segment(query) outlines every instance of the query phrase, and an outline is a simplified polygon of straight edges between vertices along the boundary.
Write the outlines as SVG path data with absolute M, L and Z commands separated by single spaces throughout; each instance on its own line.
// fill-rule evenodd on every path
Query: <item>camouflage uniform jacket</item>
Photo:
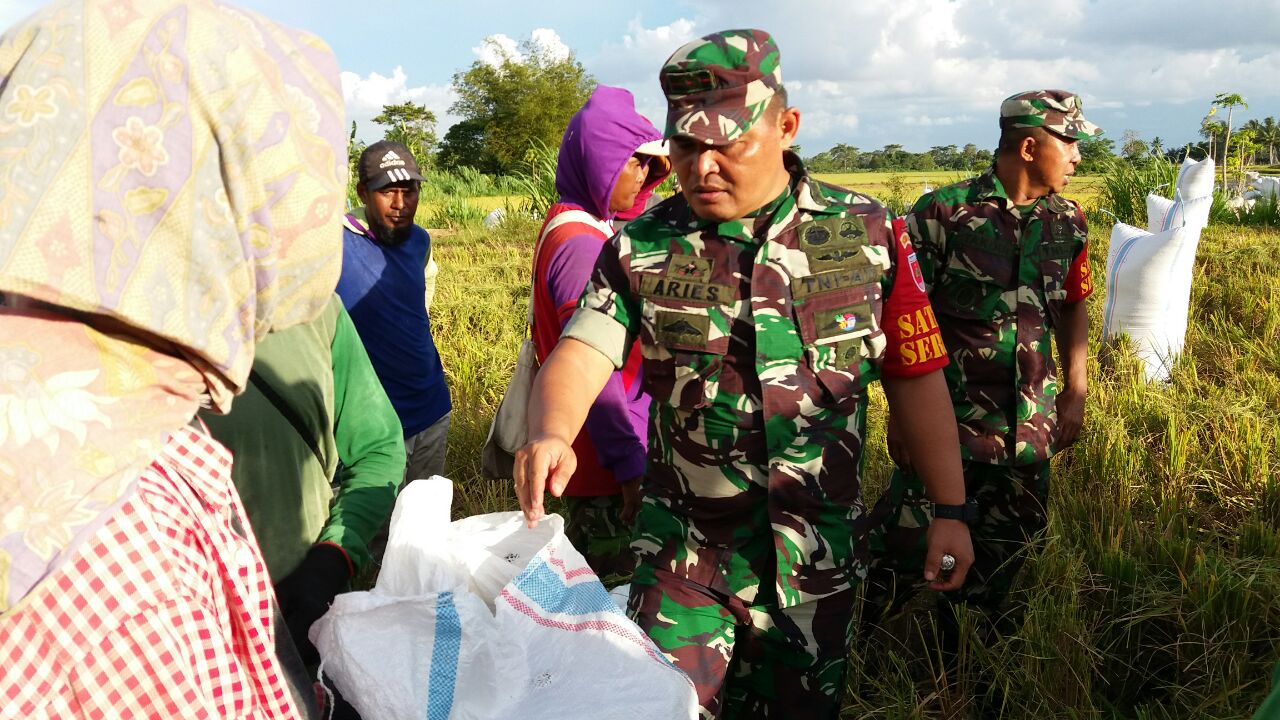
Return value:
M 945 371 L 959 426 L 963 459 L 992 464 L 1021 465 L 1043 461 L 1051 457 L 1056 430 L 1055 398 L 1058 391 L 1050 331 L 1056 327 L 1065 303 L 1080 302 L 1093 291 L 1087 260 L 1087 224 L 1079 205 L 1054 193 L 1021 210 L 1012 205 L 993 170 L 920 197 L 906 221 L 919 257 L 919 263 L 952 362 Z
M 667 200 L 631 223 L 605 245 L 577 311 L 562 334 L 588 343 L 620 365 L 634 340 L 641 341 L 646 391 L 653 397 L 644 499 L 633 546 L 652 565 L 752 603 L 766 583 L 775 582 L 777 603 L 784 608 L 845 590 L 865 574 L 864 508 L 859 486 L 868 384 L 884 372 L 907 377 L 933 371 L 947 362 L 923 288 L 908 279 L 894 287 L 895 271 L 911 250 L 904 226 L 871 198 L 810 180 L 794 154 L 786 154 L 792 187 L 749 219 L 720 223 L 698 219 L 681 196 Z M 908 341 L 880 322 L 887 303 L 890 310 L 919 316 L 920 328 Z M 915 363 L 903 363 L 902 343 L 919 343 Z

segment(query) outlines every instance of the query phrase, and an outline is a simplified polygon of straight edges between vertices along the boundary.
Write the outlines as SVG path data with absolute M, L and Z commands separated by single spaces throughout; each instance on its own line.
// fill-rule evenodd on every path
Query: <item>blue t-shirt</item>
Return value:
M 424 271 L 430 239 L 426 230 L 414 225 L 407 240 L 396 246 L 383 246 L 374 241 L 360 222 L 349 215 L 343 233 L 343 256 L 341 273 L 336 290 L 356 327 L 375 371 L 398 415 L 406 437 L 416 435 L 451 411 L 451 402 L 442 365 L 433 340 L 424 298 L 425 288 Z

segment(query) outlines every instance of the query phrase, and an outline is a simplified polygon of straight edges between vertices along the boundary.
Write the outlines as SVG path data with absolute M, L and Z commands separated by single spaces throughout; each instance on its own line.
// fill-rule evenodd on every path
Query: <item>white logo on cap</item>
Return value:
M 405 162 L 393 150 L 389 150 L 383 157 L 379 166 L 380 169 L 384 169 L 391 165 L 404 166 Z

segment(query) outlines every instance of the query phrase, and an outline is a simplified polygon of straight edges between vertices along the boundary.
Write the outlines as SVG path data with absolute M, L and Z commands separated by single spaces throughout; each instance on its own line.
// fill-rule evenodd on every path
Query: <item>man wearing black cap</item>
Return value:
M 360 335 L 375 370 L 398 415 L 404 432 L 407 459 L 406 478 L 411 480 L 444 473 L 451 402 L 440 358 L 433 342 L 428 314 L 424 304 L 424 270 L 430 250 L 430 237 L 424 229 L 414 223 L 422 177 L 414 157 L 403 144 L 383 140 L 368 147 L 359 158 L 357 192 L 365 206 L 363 219 L 355 214 L 346 215 L 342 272 L 336 289 Z
M 920 285 L 928 290 L 951 362 L 945 371 L 959 431 L 967 497 L 963 518 L 971 524 L 975 554 L 974 568 L 962 590 L 938 597 L 944 645 L 954 649 L 959 640 L 953 603 L 963 603 L 995 621 L 1030 541 L 1046 527 L 1051 455 L 1076 441 L 1084 416 L 1088 328 L 1086 302 L 1093 288 L 1088 262 L 1088 229 L 1079 205 L 1061 196 L 1080 159 L 1078 141 L 1098 136 L 1103 131 L 1084 117 L 1079 96 L 1063 90 L 1035 90 L 1009 96 L 1000 107 L 1001 134 L 994 165 L 983 174 L 922 196 L 906 219 L 918 258 Z M 938 516 L 925 500 L 912 455 L 896 440 L 902 425 L 890 416 L 889 449 L 898 467 L 873 513 L 873 565 L 868 581 L 868 616 L 881 615 L 889 605 L 900 606 L 913 594 L 927 526 Z M 1059 377 L 1052 349 L 1055 343 L 1063 363 Z

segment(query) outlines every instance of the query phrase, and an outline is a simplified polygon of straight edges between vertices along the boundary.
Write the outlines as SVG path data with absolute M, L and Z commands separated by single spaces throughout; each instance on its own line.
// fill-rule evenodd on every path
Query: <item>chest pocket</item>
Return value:
M 946 251 L 946 265 L 940 281 L 931 298 L 935 310 L 938 314 L 965 319 L 989 321 L 995 318 L 1000 309 L 1002 295 L 1015 287 L 1019 249 L 999 236 L 987 236 L 971 230 L 955 231 L 949 239 Z
M 728 348 L 734 298 L 733 289 L 727 285 L 679 280 L 671 274 L 644 272 L 636 275 L 642 310 L 640 339 L 645 362 L 643 380 L 644 391 L 656 400 L 684 410 L 693 410 L 709 406 L 716 398 Z
M 1067 295 L 1066 281 L 1072 261 L 1084 245 L 1083 233 L 1077 234 L 1076 229 L 1068 216 L 1055 216 L 1047 222 L 1042 235 L 1042 241 L 1038 249 L 1040 270 L 1045 307 L 1051 323 L 1055 326 Z
M 877 321 L 881 314 L 883 303 L 878 267 L 865 265 L 856 270 L 872 280 L 859 285 L 830 291 L 800 299 L 796 297 L 796 285 L 810 278 L 796 278 L 792 283 L 795 312 L 805 357 L 817 380 L 832 402 L 840 403 L 860 397 L 865 363 L 878 359 L 886 343 Z

